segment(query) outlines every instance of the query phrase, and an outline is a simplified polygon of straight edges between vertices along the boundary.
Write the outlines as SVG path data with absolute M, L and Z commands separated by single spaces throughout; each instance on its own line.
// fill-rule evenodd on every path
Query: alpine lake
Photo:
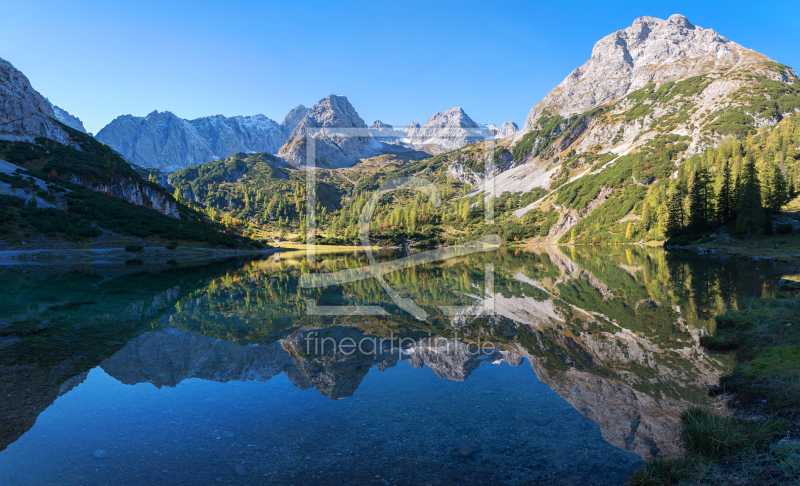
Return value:
M 287 251 L 243 259 L 146 265 L 12 265 L 0 267 L 0 485 L 468 485 L 620 485 L 644 459 L 680 454 L 679 415 L 689 405 L 701 403 L 724 410 L 724 404 L 708 391 L 732 366 L 732 357 L 708 352 L 698 344 L 702 336 L 715 331 L 714 315 L 747 304 L 748 299 L 775 295 L 783 269 L 776 263 L 635 246 L 498 248 L 466 254 L 344 251 Z

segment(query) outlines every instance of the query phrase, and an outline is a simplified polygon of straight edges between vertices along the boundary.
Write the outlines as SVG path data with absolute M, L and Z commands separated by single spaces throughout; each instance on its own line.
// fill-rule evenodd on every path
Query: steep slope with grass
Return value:
M 31 241 L 35 234 L 44 235 L 44 240 L 37 238 L 46 247 L 48 240 L 66 245 L 77 242 L 89 244 L 99 236 L 118 235 L 136 239 L 158 237 L 167 240 L 181 240 L 211 246 L 244 247 L 249 240 L 226 235 L 199 213 L 178 201 L 162 187 L 144 179 L 108 147 L 83 134 L 65 126 L 60 127 L 73 139 L 72 145 L 64 145 L 43 137 L 36 137 L 33 143 L 21 141 L 0 141 L 0 158 L 7 162 L 4 173 L 0 173 L 0 191 L 5 193 L 0 200 L 0 236 L 8 247 L 18 246 L 19 240 Z
M 685 17 L 675 15 L 666 20 L 644 17 L 636 20 L 631 27 L 607 36 L 596 44 L 590 60 L 576 70 L 531 111 L 524 129 L 511 138 L 507 148 L 513 158 L 504 173 L 495 176 L 491 185 L 496 196 L 506 190 L 529 190 L 531 185 L 512 181 L 536 180 L 536 186 L 551 190 L 551 196 L 517 213 L 518 217 L 532 209 L 557 211 L 560 217 L 544 241 L 585 243 L 662 241 L 667 238 L 669 180 L 678 178 L 686 199 L 695 172 L 707 170 L 710 186 L 717 192 L 727 169 L 732 185 L 748 156 L 756 160 L 762 182 L 774 179 L 774 163 L 787 183 L 797 177 L 793 126 L 780 142 L 772 142 L 772 129 L 800 111 L 800 83 L 794 70 L 720 36 L 712 30 L 692 25 Z M 733 153 L 731 138 L 740 140 L 740 149 Z M 716 226 L 728 224 L 730 220 L 718 221 Z M 688 209 L 688 199 L 680 202 Z

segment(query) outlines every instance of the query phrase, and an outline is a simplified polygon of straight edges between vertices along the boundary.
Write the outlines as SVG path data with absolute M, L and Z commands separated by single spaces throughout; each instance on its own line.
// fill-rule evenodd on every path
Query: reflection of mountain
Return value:
M 374 364 L 382 372 L 403 360 L 417 368 L 427 364 L 439 377 L 464 381 L 480 364 L 504 361 L 516 366 L 526 356 L 539 378 L 585 415 L 599 424 L 608 443 L 644 456 L 676 453 L 674 430 L 682 407 L 701 398 L 706 385 L 713 383 L 728 364 L 721 358 L 708 355 L 698 345 L 700 335 L 713 329 L 712 314 L 753 293 L 768 295 L 774 288 L 768 264 L 737 260 L 727 262 L 645 248 L 579 247 L 495 251 L 387 273 L 384 278 L 399 294 L 423 307 L 432 317 L 422 323 L 396 307 L 374 279 L 320 289 L 300 289 L 297 279 L 306 271 L 330 272 L 366 265 L 364 254 L 320 254 L 312 264 L 299 252 L 236 265 L 226 264 L 188 271 L 143 272 L 122 277 L 86 272 L 39 279 L 5 271 L 0 276 L 0 309 L 0 396 L 13 395 L 0 403 L 0 415 L 12 418 L 12 426 L 3 428 L 2 448 L 30 428 L 37 415 L 99 364 L 123 383 L 151 382 L 157 386 L 173 386 L 191 377 L 217 381 L 268 380 L 282 372 L 300 389 L 314 388 L 334 400 L 352 395 Z M 306 348 L 306 339 L 313 332 L 335 339 L 406 337 L 402 353 L 353 353 L 313 352 Z M 307 298 L 325 305 L 381 305 L 392 314 L 388 317 L 352 316 L 311 316 L 306 313 Z M 490 341 L 497 350 L 486 355 L 472 354 L 463 342 Z M 444 316 L 437 306 L 473 306 L 455 316 Z M 494 265 L 493 288 L 484 284 L 484 264 Z M 446 342 L 429 342 L 427 333 L 450 339 Z M 469 312 L 483 306 L 493 307 L 495 312 Z M 395 254 L 382 254 L 379 259 L 395 259 Z
M 585 415 L 599 423 L 608 442 L 643 456 L 676 454 L 675 432 L 682 407 L 704 398 L 706 385 L 715 384 L 728 365 L 728 359 L 708 355 L 699 345 L 699 338 L 714 326 L 710 315 L 752 292 L 767 289 L 748 287 L 754 280 L 746 277 L 755 270 L 742 261 L 723 262 L 668 254 L 662 250 L 636 247 L 568 248 L 547 247 L 530 251 L 502 250 L 389 273 L 385 277 L 394 290 L 424 308 L 432 317 L 422 324 L 395 307 L 376 282 L 368 280 L 331 287 L 321 293 L 299 288 L 296 281 L 303 271 L 333 272 L 367 264 L 362 255 L 322 255 L 313 268 L 299 255 L 253 263 L 218 281 L 197 299 L 187 301 L 172 323 L 180 328 L 242 343 L 270 343 L 283 338 L 284 348 L 294 354 L 298 372 L 323 393 L 334 398 L 351 395 L 373 363 L 384 369 L 397 363 L 395 354 L 371 361 L 352 356 L 305 356 L 297 350 L 299 326 L 339 325 L 356 327 L 368 335 L 414 335 L 416 344 L 405 349 L 404 359 L 416 367 L 427 364 L 441 377 L 462 381 L 481 363 L 457 346 L 422 345 L 420 331 L 492 342 L 509 355 L 493 357 L 514 363 L 527 356 L 540 378 Z M 304 311 L 308 297 L 324 304 L 379 304 L 393 313 L 390 319 L 354 316 L 311 318 Z M 450 318 L 436 311 L 439 304 L 469 305 L 468 310 Z M 489 262 L 495 269 L 493 293 L 483 286 L 483 266 Z M 307 387 L 301 379 L 286 372 L 299 387 Z
M 374 355 L 372 345 L 381 338 L 363 334 L 355 328 L 336 327 L 297 331 L 281 341 L 264 346 L 255 345 L 241 346 L 235 343 L 183 331 L 168 326 L 161 331 L 148 333 L 133 339 L 121 350 L 100 365 L 111 376 L 126 384 L 149 382 L 158 387 L 174 387 L 185 379 L 196 378 L 220 382 L 253 380 L 266 381 L 284 372 L 291 382 L 300 389 L 314 388 L 324 395 L 336 400 L 351 396 L 374 364 L 382 372 L 403 360 L 417 368 L 427 365 L 440 377 L 463 382 L 480 364 L 506 362 L 515 365 L 522 364 L 522 358 L 507 351 L 488 350 L 484 352 L 453 340 L 443 340 L 432 345 L 429 340 L 422 340 L 400 351 L 387 349 Z M 346 338 L 363 345 L 349 353 L 333 347 L 333 343 L 341 343 Z M 327 347 L 324 354 L 321 347 L 315 348 L 324 338 Z

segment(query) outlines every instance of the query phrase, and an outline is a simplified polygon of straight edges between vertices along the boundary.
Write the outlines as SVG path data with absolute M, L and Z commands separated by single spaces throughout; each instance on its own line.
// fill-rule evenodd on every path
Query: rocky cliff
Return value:
M 0 59 L 0 139 L 32 141 L 36 136 L 42 136 L 66 144 L 72 142 L 69 136 L 54 120 L 58 119 L 51 104 L 32 87 L 27 77 L 7 61 Z
M 519 131 L 518 126 L 513 122 L 508 121 L 504 123 L 499 127 L 492 125 L 486 126 L 493 132 L 495 140 L 496 139 L 509 137 Z
M 82 132 L 87 133 L 84 127 L 82 122 L 79 118 L 72 115 L 65 110 L 51 103 L 56 119 L 62 123 L 74 129 Z
M 118 117 L 98 132 L 96 138 L 119 152 L 130 162 L 145 167 L 159 169 L 166 172 L 230 156 L 238 152 L 258 152 L 277 153 L 286 138 L 282 130 L 293 123 L 293 118 L 302 107 L 298 107 L 289 114 L 283 127 L 264 115 L 226 117 L 219 115 L 189 120 L 182 119 L 170 112 L 155 111 L 144 117 L 125 115 Z
M 288 113 L 281 124 L 281 130 L 286 140 L 289 138 L 296 127 L 308 112 L 308 108 L 302 105 L 298 105 Z
M 597 106 L 617 100 L 651 83 L 660 84 L 715 72 L 721 72 L 754 63 L 770 61 L 768 57 L 726 39 L 712 29 L 706 29 L 693 25 L 685 16 L 674 14 L 666 20 L 650 17 L 639 17 L 627 28 L 608 35 L 596 43 L 589 60 L 577 68 L 539 103 L 531 109 L 523 129 L 524 133 L 531 130 L 545 111 L 567 117 L 572 114 L 585 112 Z
M 370 157 L 380 154 L 384 149 L 378 140 L 372 138 L 364 121 L 344 96 L 330 95 L 311 108 L 297 125 L 285 145 L 280 149 L 279 156 L 296 166 L 306 165 L 310 143 L 309 138 L 314 140 L 313 147 L 316 163 L 319 167 L 332 168 L 351 166 L 357 159 Z
M 70 179 L 74 183 L 82 185 L 95 191 L 125 200 L 132 204 L 147 207 L 155 210 L 162 214 L 178 219 L 180 219 L 180 214 L 176 201 L 168 196 L 166 192 L 162 190 L 158 190 L 153 187 L 134 180 L 126 179 L 118 179 L 113 182 L 108 182 L 96 183 L 84 180 L 72 174 Z
M 455 150 L 466 145 L 493 135 L 490 129 L 482 128 L 475 122 L 458 106 L 435 114 L 421 127 L 411 125 L 406 133 L 405 141 L 417 149 L 425 150 L 430 153 L 440 153 Z
M 512 161 L 500 166 L 488 186 L 494 194 L 527 192 L 539 188 L 553 191 L 514 213 L 519 218 L 532 209 L 557 212 L 559 218 L 547 234 L 535 237 L 551 242 L 564 241 L 575 227 L 585 232 L 587 218 L 609 219 L 604 215 L 619 208 L 619 194 L 630 184 L 644 188 L 640 198 L 660 191 L 682 163 L 712 147 L 718 147 L 725 137 L 753 135 L 800 111 L 800 82 L 794 70 L 725 38 L 714 30 L 694 25 L 682 15 L 674 15 L 666 20 L 649 17 L 638 18 L 627 28 L 608 35 L 596 43 L 589 60 L 577 68 L 530 111 L 523 129 L 497 142 Z M 597 227 L 587 233 L 587 238 L 605 238 L 608 229 Z M 578 185 L 591 195 L 582 194 L 580 206 L 567 193 L 578 191 Z M 450 167 L 450 173 L 465 172 L 455 165 Z M 630 215 L 639 218 L 642 205 Z M 621 174 L 617 180 L 609 177 L 611 172 Z

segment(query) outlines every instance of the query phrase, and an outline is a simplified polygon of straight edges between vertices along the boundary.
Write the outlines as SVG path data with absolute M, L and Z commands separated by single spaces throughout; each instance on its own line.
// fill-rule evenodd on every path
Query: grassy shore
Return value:
M 790 283 L 787 292 L 771 299 L 753 299 L 740 303 L 739 308 L 716 317 L 717 329 L 715 335 L 703 337 L 701 344 L 711 350 L 735 353 L 737 363 L 730 375 L 723 378 L 719 392 L 728 394 L 732 414 L 728 416 L 720 416 L 700 407 L 689 408 L 683 415 L 680 437 L 685 449 L 685 457 L 649 460 L 629 477 L 629 484 L 636 486 L 675 485 L 759 485 L 800 484 L 800 351 L 800 299 Z

